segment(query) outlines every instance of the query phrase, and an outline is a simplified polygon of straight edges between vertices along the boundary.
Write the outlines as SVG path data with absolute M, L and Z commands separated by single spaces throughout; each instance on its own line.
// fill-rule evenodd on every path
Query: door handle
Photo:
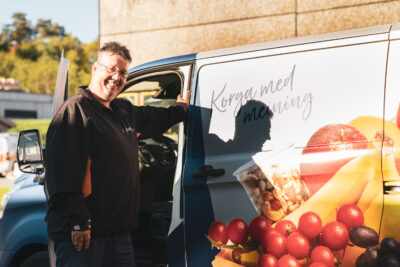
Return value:
M 198 171 L 192 173 L 192 177 L 197 178 L 205 178 L 210 176 L 212 177 L 216 177 L 221 176 L 225 174 L 225 169 L 215 169 L 210 165 L 204 165 L 206 166 L 202 166 Z
M 400 194 L 400 181 L 386 181 L 388 182 L 384 182 L 384 194 L 389 194 L 391 195 L 396 194 Z

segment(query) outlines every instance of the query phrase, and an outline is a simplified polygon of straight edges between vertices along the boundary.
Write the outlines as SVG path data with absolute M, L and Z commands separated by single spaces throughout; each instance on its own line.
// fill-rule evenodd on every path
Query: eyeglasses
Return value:
M 125 78 L 129 77 L 128 76 L 128 72 L 126 71 L 120 70 L 116 68 L 105 65 L 101 63 L 98 62 L 96 63 L 104 67 L 106 71 L 110 74 L 114 74 L 113 75 L 117 73 L 118 72 L 120 76 L 121 76 Z

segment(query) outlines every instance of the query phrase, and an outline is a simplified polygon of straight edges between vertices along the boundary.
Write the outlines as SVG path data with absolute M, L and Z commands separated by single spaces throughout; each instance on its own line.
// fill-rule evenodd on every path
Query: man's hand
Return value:
M 181 95 L 180 93 L 177 97 L 176 106 L 182 106 L 185 111 L 186 112 L 187 112 L 189 105 L 190 95 L 191 93 L 189 89 L 186 94 L 186 96 L 184 100 Z
M 88 249 L 89 247 L 91 236 L 91 230 L 84 230 L 82 231 L 72 231 L 71 233 L 72 243 L 77 250 L 77 251 L 81 251 L 83 249 L 81 248 Z

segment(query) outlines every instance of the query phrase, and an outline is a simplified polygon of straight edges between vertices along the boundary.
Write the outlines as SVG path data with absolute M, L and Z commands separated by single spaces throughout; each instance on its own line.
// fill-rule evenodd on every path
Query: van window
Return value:
M 180 94 L 181 88 L 181 77 L 176 73 L 173 72 L 162 75 L 157 75 L 136 80 L 132 82 L 128 82 L 128 88 L 118 96 L 120 97 L 128 99 L 132 104 L 140 106 L 147 105 L 159 107 L 164 107 L 175 106 L 177 94 Z M 164 134 L 177 142 L 178 140 L 178 125 L 174 125 Z

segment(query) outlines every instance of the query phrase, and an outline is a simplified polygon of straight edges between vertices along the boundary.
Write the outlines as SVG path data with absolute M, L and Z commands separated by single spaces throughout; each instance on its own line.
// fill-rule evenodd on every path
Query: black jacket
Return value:
M 129 101 L 117 98 L 110 103 L 111 110 L 102 105 L 87 88 L 80 88 L 79 93 L 66 101 L 53 118 L 47 133 L 45 163 L 46 171 L 45 175 L 48 211 L 46 217 L 49 235 L 56 240 L 70 239 L 70 233 L 72 225 L 83 225 L 91 218 L 92 237 L 98 237 L 130 233 L 135 229 L 138 219 L 140 192 L 138 158 L 138 147 L 137 134 L 147 138 L 164 132 L 173 125 L 183 120 L 186 115 L 182 107 L 158 108 L 147 106 L 143 107 L 133 106 Z M 85 175 L 87 163 L 89 156 L 91 160 L 91 194 L 84 199 L 82 192 L 82 186 Z

